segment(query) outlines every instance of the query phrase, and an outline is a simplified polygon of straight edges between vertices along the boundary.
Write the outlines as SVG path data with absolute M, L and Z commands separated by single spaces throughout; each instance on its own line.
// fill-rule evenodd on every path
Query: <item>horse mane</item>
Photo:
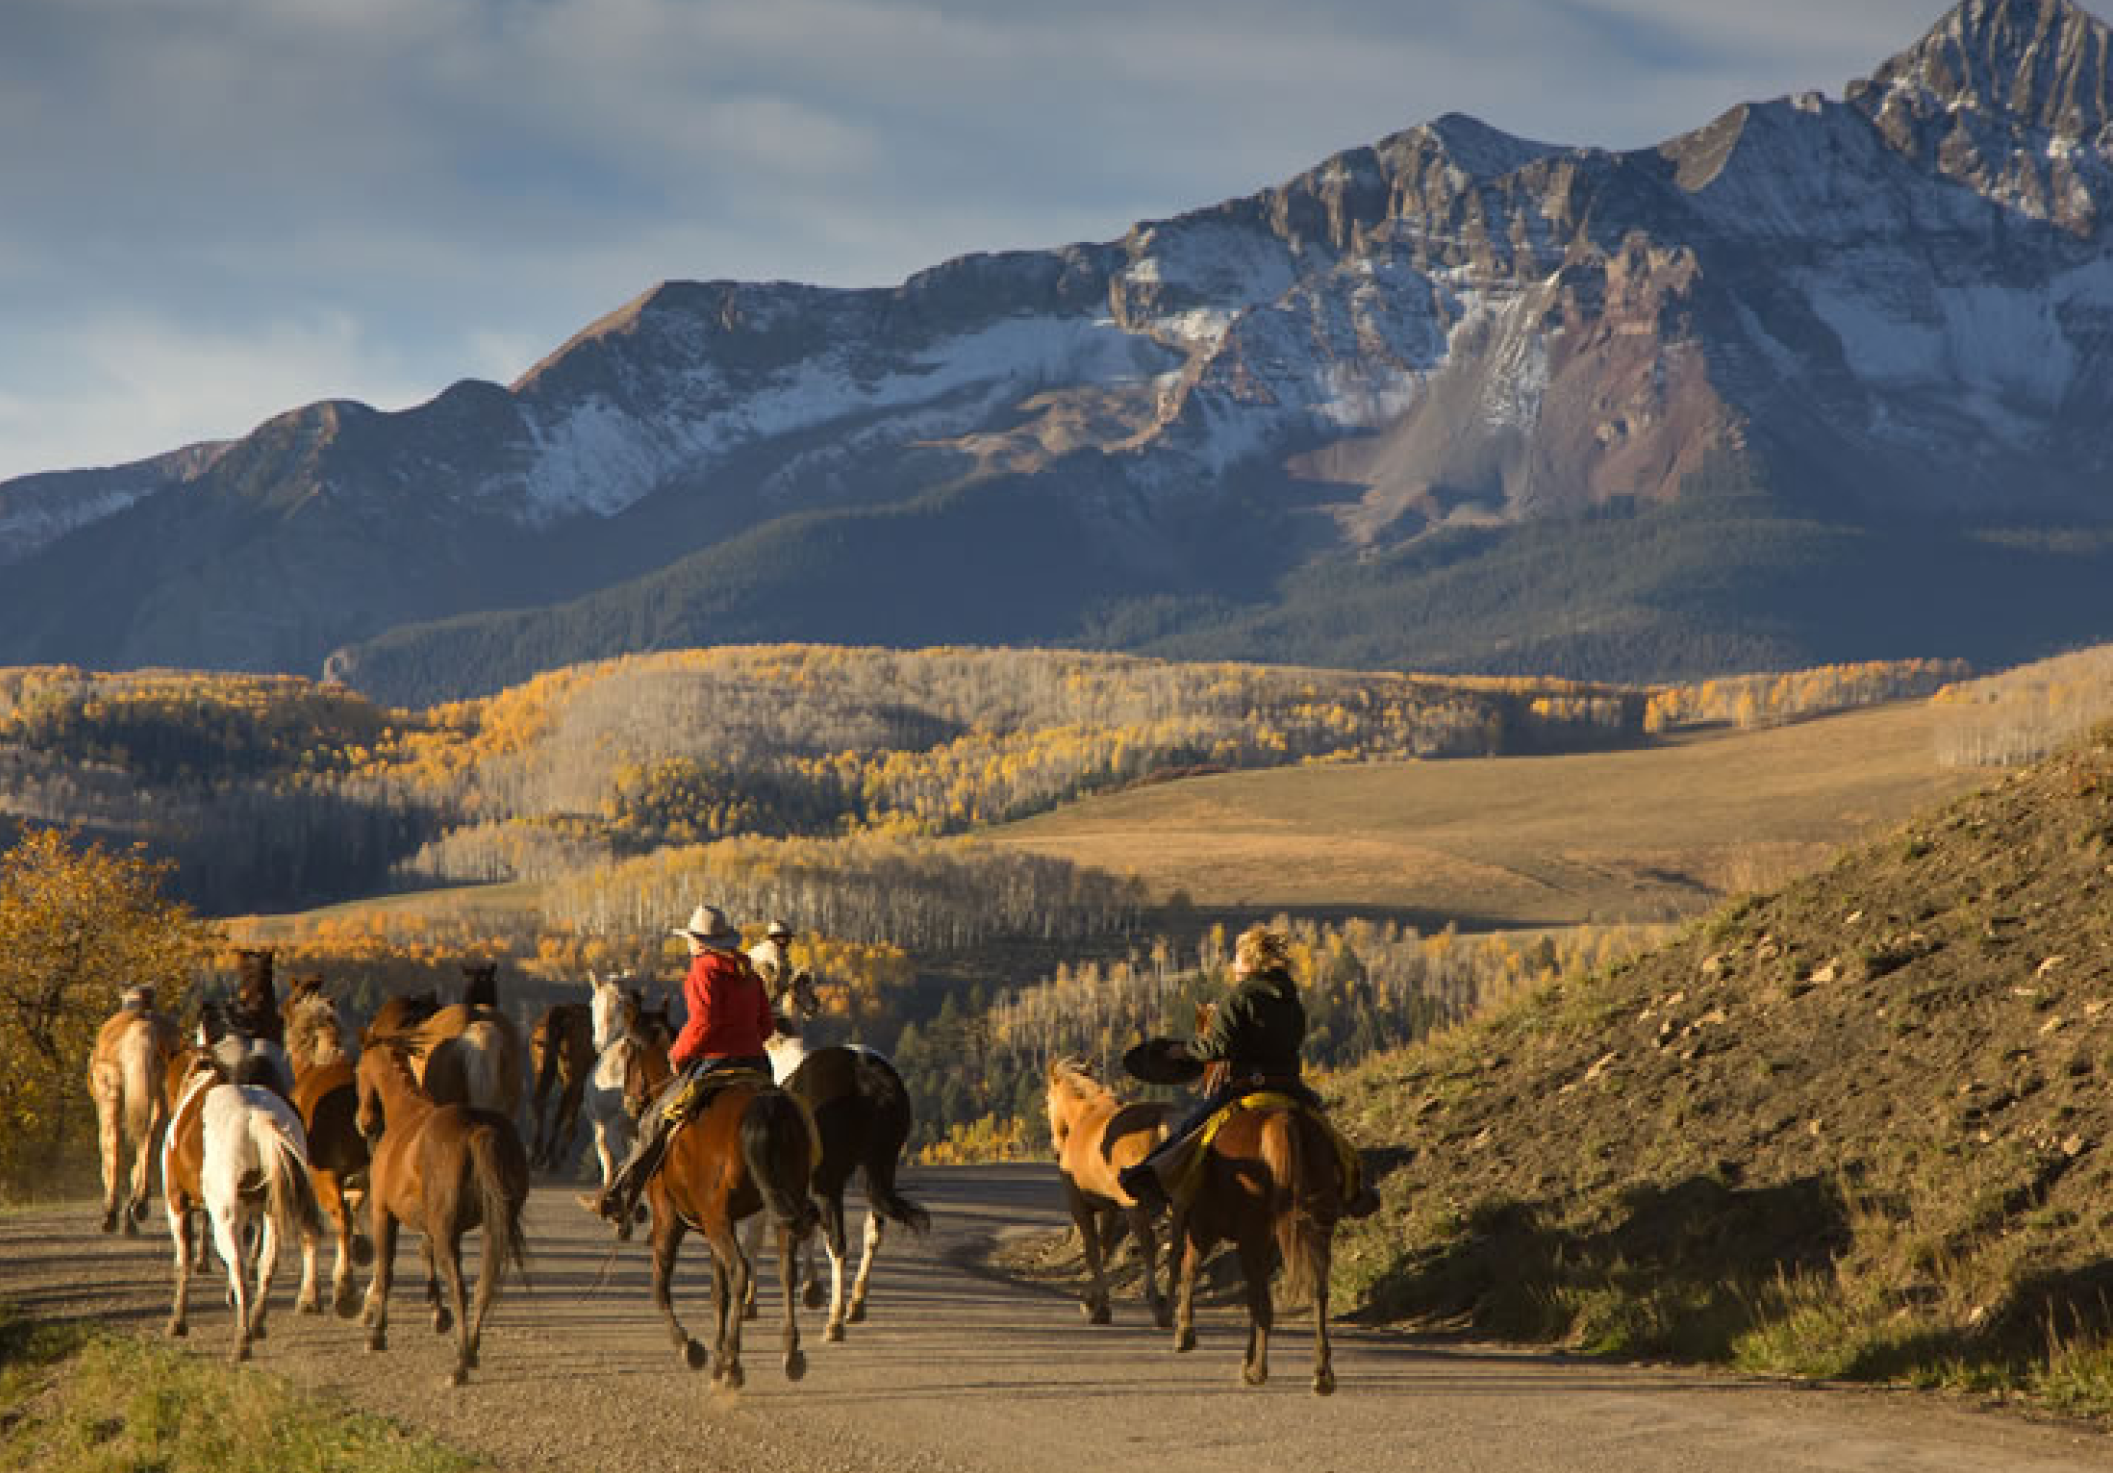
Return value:
M 287 1045 L 290 1056 L 316 1063 L 331 1061 L 318 1056 L 321 1044 L 330 1043 L 339 1059 L 345 1056 L 343 1031 L 333 1002 L 318 991 L 301 994 L 294 1002 L 287 1026 Z
M 1100 1081 L 1088 1062 L 1074 1056 L 1064 1056 L 1052 1060 L 1048 1067 L 1048 1083 L 1051 1090 L 1059 1092 L 1080 1103 L 1090 1103 L 1112 1097 L 1112 1091 Z

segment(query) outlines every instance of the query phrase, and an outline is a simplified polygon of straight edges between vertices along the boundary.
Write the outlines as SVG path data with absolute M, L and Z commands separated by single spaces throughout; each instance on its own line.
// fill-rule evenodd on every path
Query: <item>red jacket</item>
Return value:
M 748 959 L 739 952 L 706 949 L 693 957 L 683 987 L 688 1018 L 670 1051 L 670 1062 L 678 1069 L 700 1058 L 762 1056 L 775 1024 L 764 985 Z

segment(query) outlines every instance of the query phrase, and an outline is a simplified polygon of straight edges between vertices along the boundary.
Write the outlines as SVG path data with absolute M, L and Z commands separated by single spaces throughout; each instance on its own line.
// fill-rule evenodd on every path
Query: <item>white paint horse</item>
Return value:
M 637 990 L 626 987 L 628 975 L 607 979 L 593 976 L 590 1012 L 596 1060 L 582 1095 L 581 1113 L 588 1122 L 600 1174 L 599 1187 L 606 1188 L 631 1148 L 637 1127 L 625 1104 L 625 1082 L 640 1054 L 657 1048 L 663 1059 L 674 1038 L 664 1007 L 646 1013 Z M 619 1232 L 628 1235 L 629 1224 L 623 1224 Z M 581 1199 L 591 1208 L 595 1198 Z
M 292 1106 L 268 1087 L 222 1083 L 216 1069 L 203 1064 L 192 1072 L 172 1115 L 179 1121 L 195 1120 L 188 1149 L 196 1152 L 196 1190 L 210 1220 L 214 1243 L 227 1272 L 236 1318 L 235 1361 L 249 1359 L 252 1340 L 265 1337 L 268 1299 L 282 1240 L 321 1232 L 321 1217 L 307 1165 L 305 1134 Z M 187 1203 L 173 1195 L 167 1200 L 172 1235 L 176 1240 L 177 1288 L 170 1333 L 183 1334 L 192 1261 L 184 1216 Z M 182 1148 L 173 1129 L 164 1152 L 164 1178 L 177 1180 L 170 1157 Z M 253 1225 L 258 1229 L 253 1281 L 245 1241 Z

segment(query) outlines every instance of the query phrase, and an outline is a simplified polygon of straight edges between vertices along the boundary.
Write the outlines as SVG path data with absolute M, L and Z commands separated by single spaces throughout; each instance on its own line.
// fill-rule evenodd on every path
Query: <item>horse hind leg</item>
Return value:
M 1083 1258 L 1088 1277 L 1088 1286 L 1081 1302 L 1082 1311 L 1090 1324 L 1105 1325 L 1111 1322 L 1111 1310 L 1104 1276 L 1100 1214 L 1077 1187 L 1066 1180 L 1067 1196 L 1075 1227 L 1080 1235 Z
M 783 1370 L 788 1380 L 797 1381 L 804 1377 L 806 1361 L 800 1346 L 793 1293 L 797 1272 L 797 1246 L 790 1226 L 781 1225 L 778 1229 L 780 1274 L 784 1311 L 784 1321 L 781 1345 Z
M 847 1252 L 844 1209 L 840 1193 L 823 1193 L 821 1204 L 823 1246 L 831 1271 L 828 1318 L 824 1333 L 826 1342 L 841 1342 L 845 1337 L 846 1315 L 843 1268 Z
M 1273 1326 L 1273 1304 L 1270 1281 L 1275 1265 L 1275 1247 L 1269 1236 L 1250 1234 L 1240 1239 L 1238 1249 L 1250 1322 L 1247 1353 L 1242 1370 L 1242 1378 L 1249 1386 L 1261 1386 L 1267 1382 L 1268 1339 Z
M 457 1357 L 445 1380 L 451 1388 L 467 1383 L 469 1371 L 477 1365 L 477 1342 L 483 1311 L 488 1306 L 490 1285 L 480 1281 L 478 1292 L 478 1311 L 474 1319 L 470 1314 L 460 1258 L 460 1235 L 451 1233 L 436 1249 L 429 1250 L 429 1263 L 437 1259 L 440 1274 L 445 1279 L 448 1298 L 452 1305 L 452 1316 L 436 1304 L 435 1329 L 444 1331 L 450 1318 L 457 1331 Z
M 885 1220 L 880 1212 L 869 1208 L 864 1223 L 860 1264 L 855 1277 L 847 1313 L 850 1323 L 862 1323 L 865 1319 L 872 1269 L 885 1233 Z
M 1151 1311 L 1155 1325 L 1162 1330 L 1171 1328 L 1173 1323 L 1171 1307 L 1160 1286 L 1157 1244 L 1153 1215 L 1147 1208 L 1133 1208 L 1126 1211 L 1125 1216 L 1140 1259 L 1144 1297 Z
M 105 1234 L 117 1232 L 120 1218 L 119 1183 L 122 1176 L 122 1142 L 120 1102 L 114 1091 L 98 1086 L 93 1090 L 98 1126 L 99 1162 L 104 1190 L 104 1207 L 101 1229 Z M 129 1209 L 125 1214 L 128 1230 L 131 1226 Z
M 432 1328 L 436 1334 L 445 1334 L 455 1325 L 456 1317 L 442 1296 L 438 1264 L 440 1253 L 432 1236 L 428 1234 L 421 1244 L 426 1273 L 425 1299 L 430 1309 Z
M 166 1325 L 166 1334 L 172 1338 L 182 1338 L 188 1334 L 187 1315 L 191 1276 L 195 1260 L 192 1246 L 190 1213 L 179 1197 L 166 1200 L 166 1212 L 173 1245 L 175 1282 L 171 1313 Z

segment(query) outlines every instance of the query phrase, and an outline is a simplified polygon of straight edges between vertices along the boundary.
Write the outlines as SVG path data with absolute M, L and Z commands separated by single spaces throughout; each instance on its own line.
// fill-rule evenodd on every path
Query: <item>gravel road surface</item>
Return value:
M 954 1470 L 1073 1473 L 1086 1466 L 1170 1473 L 1390 1473 L 1426 1469 L 1457 1473 L 1786 1473 L 1796 1469 L 1843 1473 L 2050 1473 L 2113 1469 L 2113 1437 L 1981 1412 L 1920 1395 L 1798 1387 L 1337 1329 L 1337 1396 L 1310 1394 L 1310 1337 L 1301 1317 L 1279 1327 L 1265 1389 L 1237 1384 L 1245 1320 L 1232 1309 L 1199 1309 L 1199 1350 L 1179 1357 L 1136 1300 L 1119 1300 L 1113 1327 L 1089 1327 L 1069 1297 L 1003 1280 L 980 1267 L 1002 1234 L 1057 1228 L 1062 1216 L 1053 1166 L 1021 1165 L 911 1171 L 903 1187 L 933 1211 L 929 1238 L 892 1237 L 876 1271 L 870 1318 L 836 1346 L 821 1341 L 822 1313 L 802 1312 L 808 1375 L 789 1383 L 778 1368 L 775 1285 L 745 1339 L 746 1388 L 716 1394 L 706 1376 L 682 1369 L 648 1298 L 648 1256 L 641 1240 L 616 1247 L 564 1184 L 539 1184 L 529 1204 L 533 1289 L 510 1285 L 487 1324 L 480 1371 L 459 1391 L 443 1385 L 452 1346 L 426 1329 L 414 1237 L 400 1248 L 389 1352 L 369 1355 L 357 1324 L 291 1313 L 297 1265 L 289 1255 L 254 1366 L 417 1425 L 508 1470 L 578 1473 L 900 1473 Z M 169 1248 L 158 1204 L 139 1238 L 103 1238 L 89 1206 L 0 1215 L 0 1297 L 38 1318 L 93 1317 L 158 1336 L 169 1302 Z M 193 1295 L 191 1345 L 199 1354 L 226 1355 L 232 1334 L 216 1259 Z M 701 1337 L 709 1321 L 708 1251 L 693 1237 L 676 1272 L 677 1313 Z

